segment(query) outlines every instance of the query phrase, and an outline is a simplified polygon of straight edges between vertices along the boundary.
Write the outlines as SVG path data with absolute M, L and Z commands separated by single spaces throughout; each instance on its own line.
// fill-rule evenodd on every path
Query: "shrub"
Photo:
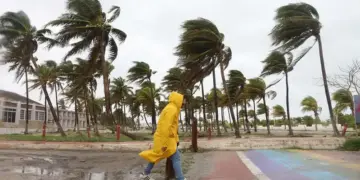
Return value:
M 343 150 L 352 151 L 360 151 L 360 138 L 349 138 L 351 139 L 347 139 L 343 145 Z

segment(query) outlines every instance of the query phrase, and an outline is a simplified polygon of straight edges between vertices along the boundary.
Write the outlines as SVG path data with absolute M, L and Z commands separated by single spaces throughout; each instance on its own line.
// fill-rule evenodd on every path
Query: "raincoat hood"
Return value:
M 175 92 L 171 92 L 169 96 L 169 101 L 170 103 L 174 103 L 176 106 L 176 107 L 180 109 L 182 107 L 183 99 L 183 95 L 179 93 Z

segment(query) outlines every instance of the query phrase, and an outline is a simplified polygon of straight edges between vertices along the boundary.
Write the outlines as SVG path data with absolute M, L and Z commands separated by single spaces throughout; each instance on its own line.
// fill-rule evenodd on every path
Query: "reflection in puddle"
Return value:
M 46 169 L 38 167 L 30 166 L 24 166 L 22 167 L 14 167 L 12 171 L 16 173 L 27 174 L 29 174 L 39 176 L 56 176 L 69 175 L 69 173 L 60 168 L 52 169 Z M 84 172 L 81 172 L 81 176 L 77 178 L 84 178 L 84 180 L 108 180 L 117 179 L 116 176 L 116 175 L 112 178 L 109 177 L 109 173 L 107 172 L 91 172 L 86 174 L 86 176 Z
M 87 180 L 108 180 L 108 173 L 106 172 L 102 172 L 100 173 L 89 173 L 87 178 L 86 176 L 85 178 Z
M 15 168 L 14 167 L 13 172 L 27 174 L 40 175 L 57 176 L 61 175 L 63 172 L 63 170 L 61 169 L 56 169 L 48 170 L 43 168 L 30 166 L 24 166 L 20 168 Z

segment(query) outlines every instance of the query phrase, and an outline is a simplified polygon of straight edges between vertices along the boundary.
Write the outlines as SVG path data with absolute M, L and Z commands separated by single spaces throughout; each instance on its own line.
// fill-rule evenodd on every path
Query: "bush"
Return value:
M 347 139 L 343 145 L 343 150 L 352 151 L 360 151 L 360 138 L 350 138 L 352 139 Z

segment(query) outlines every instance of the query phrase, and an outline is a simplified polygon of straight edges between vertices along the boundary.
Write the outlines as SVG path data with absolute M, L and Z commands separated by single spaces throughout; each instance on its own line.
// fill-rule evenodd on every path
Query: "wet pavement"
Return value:
M 254 150 L 250 151 L 216 151 L 200 153 L 182 153 L 182 166 L 186 177 L 190 180 L 252 180 L 256 179 L 267 180 L 286 180 L 290 179 L 295 180 L 312 180 L 323 179 L 356 180 L 360 179 L 360 152 L 322 151 L 282 150 Z M 143 170 L 146 162 L 139 157 L 137 153 L 130 152 L 76 151 L 44 151 L 22 150 L 0 150 L 0 180 L 11 180 L 137 180 L 139 172 Z M 156 165 L 152 172 L 152 177 L 157 180 L 164 179 L 164 169 L 165 160 Z
M 13 150 L 0 150 L 0 179 L 9 180 L 61 180 L 136 180 L 138 175 L 142 171 L 146 162 L 138 157 L 137 153 L 121 152 L 113 152 L 63 151 L 45 151 Z M 164 163 L 161 163 L 153 169 L 153 176 L 157 179 L 163 177 Z

